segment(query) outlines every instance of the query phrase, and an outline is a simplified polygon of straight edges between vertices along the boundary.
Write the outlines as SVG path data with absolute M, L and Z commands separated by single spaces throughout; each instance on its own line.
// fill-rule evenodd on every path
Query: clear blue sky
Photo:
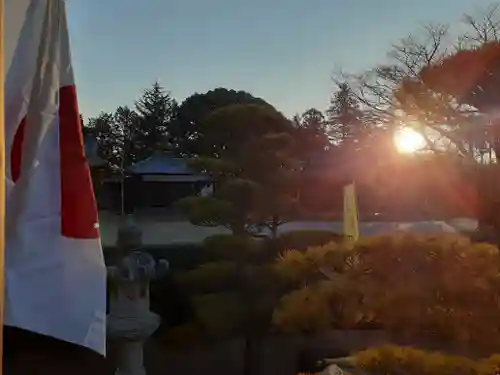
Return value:
M 330 78 L 333 72 L 339 68 L 355 71 L 367 68 L 384 59 L 387 50 L 393 42 L 428 22 L 459 22 L 462 13 L 492 4 L 489 0 L 185 0 L 68 0 L 68 8 L 73 57 L 81 110 L 86 117 L 98 114 L 101 110 L 112 111 L 119 105 L 131 105 L 143 89 L 157 80 L 180 101 L 194 92 L 204 92 L 219 86 L 247 91 L 266 100 L 289 116 L 313 106 L 323 110 L 327 105 L 332 86 Z

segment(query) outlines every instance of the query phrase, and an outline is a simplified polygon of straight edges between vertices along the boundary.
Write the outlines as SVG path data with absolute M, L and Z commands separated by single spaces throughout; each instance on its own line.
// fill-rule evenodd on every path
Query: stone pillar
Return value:
M 149 289 L 150 281 L 163 276 L 168 270 L 168 263 L 162 259 L 157 263 L 150 254 L 140 251 L 142 244 L 142 234 L 139 228 L 133 221 L 131 217 L 127 217 L 119 229 L 117 243 L 118 252 L 115 256 L 114 264 L 108 267 L 109 293 L 109 311 L 107 323 L 108 338 L 113 345 L 116 352 L 116 375 L 145 375 L 143 360 L 143 345 L 160 324 L 160 317 L 149 310 Z

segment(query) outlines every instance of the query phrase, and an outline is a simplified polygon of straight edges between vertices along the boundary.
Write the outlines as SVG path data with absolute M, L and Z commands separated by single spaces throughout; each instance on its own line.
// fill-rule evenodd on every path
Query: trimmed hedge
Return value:
M 201 243 L 195 244 L 177 244 L 153 246 L 146 246 L 141 249 L 149 253 L 156 259 L 167 259 L 172 269 L 176 271 L 189 270 L 207 262 L 243 259 L 253 261 L 265 260 L 276 253 L 270 252 L 265 239 L 249 237 L 243 238 L 225 234 L 221 234 L 208 237 Z M 297 230 L 284 233 L 278 237 L 273 246 L 277 251 L 292 249 L 301 251 L 314 246 L 321 246 L 334 241 L 341 241 L 343 236 L 329 230 Z M 105 263 L 110 264 L 117 251 L 115 246 L 104 247 Z

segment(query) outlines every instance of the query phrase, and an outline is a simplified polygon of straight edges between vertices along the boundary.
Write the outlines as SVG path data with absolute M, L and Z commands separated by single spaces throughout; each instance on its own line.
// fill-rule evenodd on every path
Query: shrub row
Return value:
M 436 352 L 421 350 L 409 347 L 387 346 L 383 347 L 368 349 L 358 353 L 353 356 L 355 366 L 373 375 L 397 375 L 401 374 L 410 375 L 443 375 L 447 374 L 460 375 L 497 375 L 500 371 L 500 355 L 494 355 L 486 359 L 476 360 L 461 356 L 448 355 Z
M 459 350 L 473 356 L 487 356 L 497 351 L 499 346 L 500 316 L 500 253 L 497 247 L 482 243 L 473 243 L 467 238 L 456 235 L 420 235 L 405 233 L 360 239 L 353 247 L 333 243 L 320 247 L 312 247 L 303 252 L 292 250 L 285 252 L 275 264 L 276 273 L 294 289 L 281 298 L 274 312 L 273 320 L 278 329 L 287 332 L 321 332 L 333 328 L 344 329 L 366 327 L 376 327 L 392 333 L 410 343 L 425 341 L 438 347 Z
M 303 250 L 312 245 L 323 244 L 340 237 L 331 231 L 306 230 L 285 233 L 275 241 L 250 237 L 243 238 L 230 235 L 217 235 L 209 237 L 201 244 L 179 244 L 164 246 L 146 247 L 142 249 L 157 259 L 162 258 L 169 261 L 171 271 L 165 279 L 156 281 L 151 284 L 151 308 L 163 318 L 163 324 L 154 336 L 167 345 L 183 345 L 200 337 L 217 338 L 230 336 L 243 327 L 242 320 L 247 318 L 247 311 L 251 306 L 255 317 L 270 315 L 278 299 L 276 289 L 279 284 L 272 264 L 283 249 L 295 248 Z M 259 295 L 258 300 L 250 304 L 242 303 L 242 288 L 247 293 Z M 112 263 L 116 254 L 116 248 L 105 248 L 105 254 L 108 263 Z
M 274 243 L 270 243 L 263 239 L 257 238 L 240 238 L 230 235 L 215 235 L 207 238 L 203 243 L 195 244 L 179 244 L 152 246 L 147 246 L 142 249 L 152 255 L 157 259 L 163 258 L 168 260 L 172 270 L 186 270 L 194 268 L 201 264 L 223 260 L 240 260 L 245 257 L 249 260 L 256 260 L 265 261 L 286 249 L 305 250 L 311 246 L 320 246 L 330 242 L 339 240 L 343 237 L 334 232 L 325 230 L 297 230 L 283 233 Z M 104 252 L 107 263 L 112 261 L 113 256 L 116 252 L 116 247 L 105 247 Z

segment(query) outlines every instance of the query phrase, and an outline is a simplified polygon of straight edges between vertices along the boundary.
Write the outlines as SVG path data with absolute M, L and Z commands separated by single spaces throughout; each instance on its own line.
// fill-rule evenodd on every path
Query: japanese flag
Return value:
M 4 0 L 5 93 L 6 206 L 5 325 L 20 328 L 89 348 L 101 354 L 105 352 L 106 274 L 99 236 L 97 212 L 89 170 L 84 153 L 82 132 L 71 60 L 64 0 Z

